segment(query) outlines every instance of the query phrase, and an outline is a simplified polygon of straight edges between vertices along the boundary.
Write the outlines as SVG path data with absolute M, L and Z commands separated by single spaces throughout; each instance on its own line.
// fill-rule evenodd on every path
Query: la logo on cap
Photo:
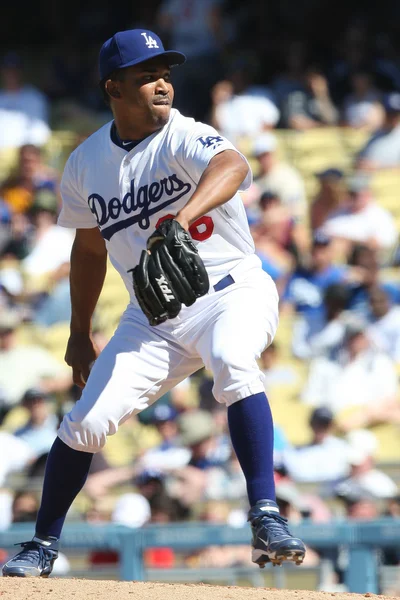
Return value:
M 145 38 L 146 42 L 146 46 L 149 48 L 159 48 L 157 41 L 145 32 L 142 32 L 141 35 Z

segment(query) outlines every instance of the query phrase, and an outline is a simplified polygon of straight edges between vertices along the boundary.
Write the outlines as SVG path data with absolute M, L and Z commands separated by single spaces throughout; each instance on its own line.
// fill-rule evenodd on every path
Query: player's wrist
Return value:
M 175 217 L 175 220 L 186 230 L 188 230 L 191 224 L 189 220 L 185 215 L 186 214 L 178 213 L 177 214 Z

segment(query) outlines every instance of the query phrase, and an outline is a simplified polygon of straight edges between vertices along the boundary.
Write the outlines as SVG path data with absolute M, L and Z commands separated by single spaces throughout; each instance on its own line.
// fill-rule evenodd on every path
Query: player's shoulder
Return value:
M 173 135 L 184 137 L 188 136 L 193 137 L 193 136 L 200 135 L 205 132 L 212 133 L 217 133 L 213 127 L 205 123 L 198 121 L 191 117 L 187 117 L 183 115 L 176 109 L 171 109 L 170 130 Z
M 109 146 L 110 140 L 110 131 L 112 120 L 98 129 L 82 141 L 70 154 L 66 164 L 66 167 L 73 168 L 77 165 L 81 165 L 86 161 L 90 161 L 103 150 Z

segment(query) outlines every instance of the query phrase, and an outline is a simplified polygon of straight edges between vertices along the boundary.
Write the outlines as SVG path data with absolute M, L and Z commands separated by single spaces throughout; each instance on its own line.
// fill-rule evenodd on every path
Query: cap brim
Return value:
M 180 52 L 171 50 L 167 51 L 163 50 L 161 51 L 152 53 L 150 57 L 147 53 L 147 55 L 139 57 L 132 61 L 123 64 L 118 67 L 118 70 L 139 64 L 144 62 L 149 61 L 157 57 L 165 56 L 168 60 L 170 68 L 171 67 L 182 65 L 186 60 L 186 55 Z M 100 78 L 103 82 L 111 73 L 108 73 Z

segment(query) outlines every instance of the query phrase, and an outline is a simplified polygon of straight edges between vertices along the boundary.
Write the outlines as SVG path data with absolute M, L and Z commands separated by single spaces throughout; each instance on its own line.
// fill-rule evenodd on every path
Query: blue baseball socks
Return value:
M 94 454 L 73 450 L 57 437 L 50 451 L 47 461 L 41 502 L 36 525 L 36 536 L 41 539 L 52 538 L 60 538 L 61 532 L 67 513 L 75 498 L 85 484 L 92 460 Z
M 270 407 L 265 393 L 258 393 L 237 402 L 228 407 L 228 422 L 232 444 L 247 482 L 247 489 L 250 506 L 254 506 L 260 499 L 269 499 L 275 501 L 275 488 L 273 468 L 273 422 Z

